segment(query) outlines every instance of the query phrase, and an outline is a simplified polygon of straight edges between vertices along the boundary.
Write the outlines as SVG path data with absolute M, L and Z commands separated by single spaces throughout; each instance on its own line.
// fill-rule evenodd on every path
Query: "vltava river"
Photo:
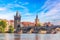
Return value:
M 19 34 L 7 33 L 0 33 L 0 40 L 60 40 L 60 34 Z

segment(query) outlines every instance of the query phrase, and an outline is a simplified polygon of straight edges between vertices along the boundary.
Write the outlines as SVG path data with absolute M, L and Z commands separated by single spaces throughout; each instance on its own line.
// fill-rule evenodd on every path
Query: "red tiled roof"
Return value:
M 35 24 L 31 22 L 20 22 L 25 26 L 34 26 Z
M 14 22 L 14 20 L 10 20 L 10 22 Z

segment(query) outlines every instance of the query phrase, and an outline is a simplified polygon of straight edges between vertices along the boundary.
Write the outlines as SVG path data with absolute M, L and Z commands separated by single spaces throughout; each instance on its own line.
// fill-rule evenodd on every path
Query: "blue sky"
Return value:
M 48 21 L 53 23 L 56 24 L 60 24 L 60 0 L 0 0 L 0 19 L 5 19 L 9 20 L 14 19 L 14 14 L 15 16 L 17 9 L 22 17 L 22 20 L 20 21 L 25 21 L 34 22 L 36 15 L 37 14 L 38 14 L 40 22 L 48 22 Z

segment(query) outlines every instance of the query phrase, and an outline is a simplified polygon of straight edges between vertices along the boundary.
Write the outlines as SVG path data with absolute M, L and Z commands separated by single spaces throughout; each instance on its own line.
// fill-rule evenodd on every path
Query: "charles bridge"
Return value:
M 14 27 L 15 31 L 13 32 L 18 33 L 40 33 L 41 31 L 47 33 L 51 33 L 52 30 L 54 32 L 56 28 L 60 28 L 60 26 L 57 26 L 55 25 L 56 26 L 52 25 L 50 23 L 46 24 L 43 26 L 39 26 L 39 21 L 38 16 L 37 14 L 35 20 L 34 24 L 36 25 L 32 26 L 28 26 L 28 27 L 23 26 L 25 27 L 21 27 L 21 16 L 17 10 L 15 17 L 14 15 Z M 50 24 L 50 26 L 48 25 Z
M 38 33 L 42 30 L 43 31 L 47 31 L 47 33 L 51 33 L 51 31 L 57 29 L 55 28 L 60 28 L 60 26 L 49 26 L 51 27 L 47 26 L 42 26 L 38 27 L 40 26 L 34 27 L 19 27 L 19 25 L 15 32 L 16 33 L 18 33 L 22 31 L 22 33 L 27 33 L 31 31 L 33 32 L 30 33 Z M 32 31 L 32 30 L 33 30 L 34 31 Z

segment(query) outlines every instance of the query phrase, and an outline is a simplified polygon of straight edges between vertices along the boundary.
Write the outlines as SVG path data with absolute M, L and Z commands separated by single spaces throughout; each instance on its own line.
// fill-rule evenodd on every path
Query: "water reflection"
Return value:
M 60 40 L 60 34 L 15 34 L 11 33 L 13 34 L 3 33 L 5 34 L 0 34 L 0 40 Z
M 20 40 L 20 34 L 14 34 L 14 40 Z

